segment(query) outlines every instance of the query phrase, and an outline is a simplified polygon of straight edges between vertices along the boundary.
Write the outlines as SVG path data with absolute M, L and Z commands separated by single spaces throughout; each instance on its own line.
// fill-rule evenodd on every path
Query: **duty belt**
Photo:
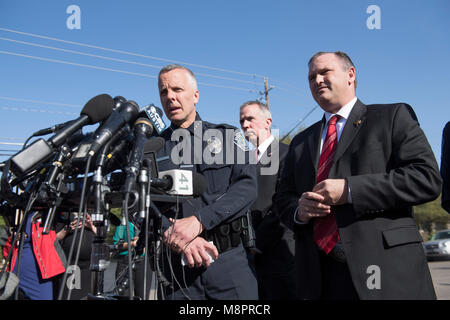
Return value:
M 217 247 L 219 254 L 225 252 L 229 250 L 238 247 L 242 243 L 244 247 L 248 248 L 254 245 L 254 234 L 252 226 L 248 219 L 248 214 L 236 219 L 228 223 L 224 223 L 210 230 L 205 230 L 203 236 L 209 241 L 213 241 L 214 245 Z

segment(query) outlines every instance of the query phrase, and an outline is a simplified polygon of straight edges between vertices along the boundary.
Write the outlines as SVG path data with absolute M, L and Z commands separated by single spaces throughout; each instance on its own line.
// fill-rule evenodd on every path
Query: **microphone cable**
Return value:
M 70 263 L 73 253 L 75 242 L 78 232 L 78 225 L 75 229 L 68 256 L 66 263 L 65 270 L 58 296 L 58 300 L 61 300 L 66 282 L 67 280 L 68 271 L 67 267 L 71 264 Z M 84 201 L 85 196 L 87 181 L 90 166 L 93 156 L 89 154 L 87 160 L 87 162 L 83 182 L 79 207 L 77 220 L 77 224 L 79 224 L 80 215 L 81 215 L 85 200 Z
M 85 230 L 85 223 L 87 215 L 87 202 L 89 197 L 87 197 L 87 198 L 84 204 L 83 203 L 84 208 L 84 212 L 82 225 L 81 229 L 80 238 L 78 241 L 78 245 L 74 263 L 75 266 L 78 266 L 79 257 Z M 73 287 L 74 286 L 70 286 L 68 292 L 67 296 L 67 300 L 70 300 L 71 295 Z M 78 230 L 79 220 L 80 220 L 80 216 L 78 216 L 77 219 L 76 226 L 76 230 Z M 71 241 L 75 241 L 75 238 Z
M 148 247 L 149 225 L 149 211 L 151 199 L 150 190 L 151 192 L 151 163 L 148 158 L 143 160 L 147 168 L 147 187 L 145 203 L 145 230 L 144 235 L 145 239 L 144 250 L 144 285 L 143 283 L 144 289 L 144 295 L 143 299 L 147 301 L 147 292 L 148 266 L 149 252 Z
M 128 205 L 130 193 L 127 189 L 125 193 L 125 198 L 123 202 L 123 205 L 122 212 L 125 217 L 126 231 L 126 235 L 128 243 L 127 247 L 128 255 L 128 266 L 129 288 L 129 299 L 133 301 L 134 287 L 133 274 L 132 265 L 131 248 L 131 244 L 132 238 L 131 240 L 130 235 L 128 209 Z

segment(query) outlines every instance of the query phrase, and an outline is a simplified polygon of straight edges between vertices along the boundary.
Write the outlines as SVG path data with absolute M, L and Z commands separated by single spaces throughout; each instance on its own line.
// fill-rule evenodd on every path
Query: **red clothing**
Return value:
M 48 279 L 64 272 L 65 270 L 64 264 L 65 258 L 64 254 L 56 238 L 56 234 L 54 230 L 50 230 L 48 234 L 42 234 L 43 228 L 41 225 L 41 219 L 39 218 L 39 214 L 35 214 L 32 219 L 31 234 L 33 252 L 40 270 L 42 279 Z M 12 258 L 11 263 L 9 267 L 9 271 L 13 270 L 17 259 L 18 246 L 16 244 L 13 249 Z M 12 237 L 10 236 L 3 249 L 3 254 L 5 258 L 7 257 L 11 246 Z

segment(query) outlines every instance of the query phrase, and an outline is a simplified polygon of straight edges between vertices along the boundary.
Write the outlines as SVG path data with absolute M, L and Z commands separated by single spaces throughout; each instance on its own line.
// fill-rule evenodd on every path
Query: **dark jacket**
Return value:
M 434 200 L 440 193 L 441 181 L 435 157 L 411 107 L 407 104 L 375 105 L 366 106 L 358 100 L 352 110 L 341 135 L 328 178 L 346 178 L 351 193 L 352 203 L 333 207 L 336 217 L 339 234 L 342 242 L 353 283 L 361 299 L 435 299 L 435 293 L 421 242 L 421 238 L 413 218 L 412 206 Z M 315 184 L 319 155 L 320 138 L 324 124 L 323 120 L 314 124 L 296 136 L 291 143 L 275 202 L 280 209 L 285 223 L 290 224 L 296 235 L 296 257 L 298 281 L 297 285 L 299 297 L 303 299 L 318 299 L 321 294 L 321 279 L 319 253 L 313 238 L 313 222 L 304 225 L 294 224 L 293 216 L 302 192 L 311 191 Z M 379 270 L 381 287 L 371 286 L 373 270 Z

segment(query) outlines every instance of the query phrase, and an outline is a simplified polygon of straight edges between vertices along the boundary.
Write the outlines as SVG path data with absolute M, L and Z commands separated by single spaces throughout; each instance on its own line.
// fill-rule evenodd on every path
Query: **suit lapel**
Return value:
M 317 171 L 318 164 L 320 155 L 319 153 L 320 147 L 321 133 L 323 129 L 325 122 L 325 116 L 324 116 L 321 121 L 317 122 L 312 129 L 312 133 L 308 136 L 308 138 L 307 142 L 311 157 L 313 167 L 314 167 L 315 171 Z
M 275 138 L 265 151 L 258 162 L 258 165 L 267 167 L 271 165 L 270 164 L 269 159 L 271 159 L 273 153 L 278 152 L 280 151 L 276 149 L 280 148 L 279 147 L 278 144 L 279 142 Z
M 365 117 L 367 110 L 365 105 L 358 99 L 351 111 L 348 119 L 344 128 L 337 146 L 336 152 L 334 156 L 334 162 L 336 163 L 339 159 L 344 153 L 355 137 L 362 126 L 363 122 L 365 121 Z

